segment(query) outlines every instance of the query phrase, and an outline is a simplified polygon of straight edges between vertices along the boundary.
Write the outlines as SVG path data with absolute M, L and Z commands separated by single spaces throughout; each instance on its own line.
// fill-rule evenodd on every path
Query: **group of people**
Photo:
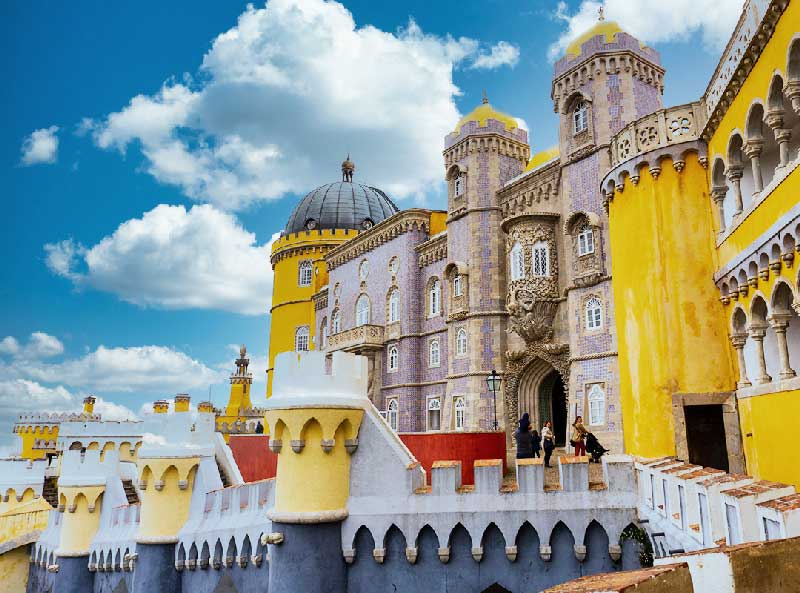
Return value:
M 555 438 L 552 428 L 552 422 L 546 421 L 542 427 L 541 434 L 532 428 L 528 412 L 524 413 L 519 422 L 519 428 L 514 434 L 517 446 L 517 459 L 540 458 L 540 451 L 544 449 L 544 465 L 549 468 L 552 453 L 555 448 Z M 577 416 L 572 426 L 573 430 L 570 445 L 574 447 L 575 456 L 586 456 L 586 440 L 590 433 L 584 426 L 581 416 Z

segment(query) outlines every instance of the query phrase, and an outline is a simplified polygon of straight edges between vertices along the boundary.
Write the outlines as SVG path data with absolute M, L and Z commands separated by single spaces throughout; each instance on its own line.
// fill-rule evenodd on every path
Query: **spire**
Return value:
M 236 359 L 235 363 L 237 368 L 237 370 L 234 376 L 244 377 L 248 374 L 249 359 L 247 357 L 247 351 L 245 345 L 241 345 L 239 353 L 240 353 L 240 358 Z
M 352 182 L 353 178 L 353 174 L 355 169 L 354 163 L 350 159 L 350 155 L 348 151 L 346 160 L 342 162 L 341 168 L 342 170 L 342 182 Z
M 482 103 L 484 104 L 488 104 L 489 102 L 486 90 L 484 88 L 483 93 Z

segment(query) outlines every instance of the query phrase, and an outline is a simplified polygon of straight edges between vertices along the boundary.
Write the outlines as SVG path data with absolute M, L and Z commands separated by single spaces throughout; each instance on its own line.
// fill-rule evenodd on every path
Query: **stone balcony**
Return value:
M 330 352 L 342 350 L 348 352 L 358 353 L 371 350 L 379 350 L 383 348 L 384 344 L 384 326 L 372 325 L 367 324 L 355 327 L 329 336 L 328 341 L 327 351 Z

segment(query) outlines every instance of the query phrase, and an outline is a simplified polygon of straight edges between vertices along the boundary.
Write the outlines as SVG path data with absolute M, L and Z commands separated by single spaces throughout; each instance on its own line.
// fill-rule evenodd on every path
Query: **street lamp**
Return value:
M 492 392 L 493 396 L 494 410 L 494 415 L 493 430 L 498 431 L 498 426 L 496 410 L 496 399 L 497 391 L 499 391 L 502 379 L 493 368 L 490 375 L 486 379 L 488 388 Z

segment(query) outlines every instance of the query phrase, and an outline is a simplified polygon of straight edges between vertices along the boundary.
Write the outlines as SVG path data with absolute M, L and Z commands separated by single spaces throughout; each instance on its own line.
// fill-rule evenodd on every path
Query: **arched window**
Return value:
M 601 425 L 605 424 L 605 394 L 601 384 L 595 384 L 590 387 L 588 394 L 589 406 L 589 425 Z
M 465 184 L 465 180 L 462 175 L 458 175 L 454 180 L 454 196 L 459 197 L 463 195 L 464 191 Z
M 511 281 L 523 279 L 525 276 L 524 253 L 522 245 L 517 241 L 513 246 L 510 252 Z
M 391 345 L 388 350 L 388 371 L 397 371 L 399 364 L 399 358 L 398 347 L 395 345 Z
M 462 277 L 457 272 L 453 278 L 453 297 L 459 297 L 463 295 Z
M 327 347 L 328 331 L 328 321 L 326 316 L 322 321 L 320 329 L 321 343 L 321 348 L 323 349 Z
M 302 351 L 309 351 L 309 345 L 310 331 L 308 326 L 301 326 L 296 329 L 295 334 L 295 351 L 301 352 Z
M 398 411 L 399 407 L 397 399 L 393 399 L 388 402 L 386 415 L 388 423 L 393 430 L 396 431 L 398 430 Z
M 467 332 L 464 328 L 460 328 L 457 332 L 456 339 L 456 355 L 462 356 L 467 354 Z
M 435 277 L 430 284 L 429 293 L 429 316 L 432 317 L 440 314 L 441 310 L 441 286 L 440 281 Z
M 429 348 L 429 367 L 436 367 L 440 366 L 440 346 L 438 338 L 430 341 Z
M 584 224 L 581 228 L 578 235 L 578 255 L 581 256 L 593 253 L 595 249 L 594 242 L 593 230 L 588 224 Z
M 437 397 L 428 399 L 428 430 L 433 431 L 440 430 L 440 424 L 441 404 L 440 399 Z
M 331 323 L 331 334 L 338 334 L 341 330 L 341 317 L 339 309 L 335 309 L 332 314 Z
M 456 397 L 454 400 L 454 429 L 459 430 L 463 430 L 465 427 L 465 412 L 466 408 L 465 399 L 462 397 Z
M 369 264 L 367 260 L 363 260 L 359 266 L 359 277 L 362 281 L 367 279 L 369 272 Z
M 399 293 L 398 289 L 394 288 L 390 290 L 388 301 L 388 323 L 393 323 L 399 321 Z
M 580 133 L 588 129 L 588 104 L 584 101 L 580 101 L 576 105 L 573 111 L 573 122 L 574 134 Z
M 311 261 L 305 260 L 298 263 L 298 286 L 310 286 L 312 282 L 312 265 Z
M 585 307 L 586 325 L 586 330 L 596 330 L 602 328 L 602 302 L 596 297 L 591 297 L 586 303 Z
M 533 275 L 539 277 L 545 277 L 550 275 L 549 266 L 549 247 L 547 243 L 543 241 L 538 241 L 533 246 Z
M 356 305 L 356 325 L 359 326 L 371 323 L 370 322 L 370 304 L 368 296 L 365 294 L 361 294 L 358 298 Z

